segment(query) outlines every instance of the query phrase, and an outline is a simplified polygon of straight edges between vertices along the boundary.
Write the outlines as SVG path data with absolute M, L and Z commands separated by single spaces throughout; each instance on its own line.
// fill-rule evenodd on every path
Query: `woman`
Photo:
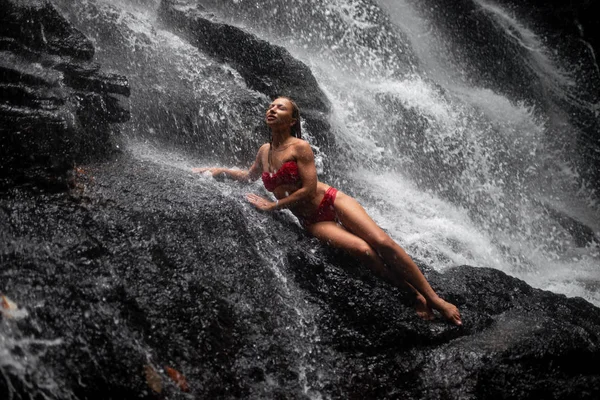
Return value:
M 456 306 L 441 299 L 433 290 L 417 266 L 404 250 L 375 223 L 355 199 L 318 180 L 313 152 L 308 142 L 301 139 L 301 133 L 299 109 L 292 99 L 280 96 L 272 102 L 267 111 L 265 119 L 272 133 L 272 141 L 261 146 L 253 164 L 247 171 L 218 168 L 193 168 L 194 173 L 210 172 L 214 176 L 221 174 L 239 181 L 254 181 L 261 176 L 266 189 L 274 193 L 275 202 L 253 194 L 247 194 L 247 200 L 257 208 L 264 211 L 273 211 L 287 208 L 295 215 L 310 234 L 331 246 L 342 249 L 357 257 L 377 274 L 399 287 L 406 286 L 415 292 L 417 314 L 424 319 L 434 319 L 433 310 L 437 310 L 451 323 L 462 325 L 460 314 Z

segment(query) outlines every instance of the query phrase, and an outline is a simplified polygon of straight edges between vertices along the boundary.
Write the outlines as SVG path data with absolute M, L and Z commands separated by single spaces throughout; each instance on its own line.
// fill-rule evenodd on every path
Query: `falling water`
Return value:
M 438 270 L 461 264 L 495 268 L 522 279 L 535 287 L 582 298 L 600 306 L 600 250 L 595 240 L 579 244 L 555 213 L 576 219 L 600 235 L 598 195 L 585 184 L 573 159 L 577 128 L 569 119 L 565 103 L 590 110 L 598 106 L 576 97 L 579 81 L 528 24 L 493 2 L 474 0 L 473 5 L 519 49 L 523 65 L 533 72 L 550 98 L 544 107 L 491 86 L 475 84 L 448 45 L 453 39 L 436 30 L 436 21 L 411 1 L 371 0 L 300 0 L 292 4 L 279 0 L 208 0 L 199 2 L 217 18 L 285 48 L 309 66 L 332 105 L 330 120 L 338 149 L 326 151 L 313 142 L 320 173 L 341 190 L 356 196 L 372 217 L 412 255 Z M 270 98 L 249 88 L 236 69 L 203 53 L 161 23 L 156 13 L 161 1 L 87 0 L 77 2 L 54 0 L 64 14 L 94 42 L 97 60 L 109 71 L 128 76 L 131 87 L 131 121 L 123 125 L 122 145 L 128 155 L 164 176 L 184 181 L 186 200 L 207 187 L 245 207 L 252 245 L 273 278 L 278 321 L 290 336 L 282 339 L 297 372 L 297 385 L 305 396 L 320 399 L 327 368 L 314 359 L 320 337 L 314 309 L 286 269 L 277 241 L 269 232 L 270 218 L 255 212 L 242 198 L 247 190 L 267 195 L 259 183 L 246 188 L 189 173 L 191 167 L 216 164 L 244 168 L 254 159 L 257 148 L 269 138 L 259 118 Z M 40 396 L 68 398 L 51 372 L 37 363 L 47 348 L 61 345 L 61 337 L 35 341 L 20 332 L 14 320 L 2 319 L 0 347 L 0 371 L 17 371 L 23 385 L 33 381 Z M 152 353 L 152 349 L 131 339 L 140 354 Z M 290 213 L 282 213 L 292 229 L 297 222 Z M 237 300 L 231 302 L 237 310 L 252 306 Z M 119 313 L 102 304 L 110 319 Z M 276 387 L 278 383 L 266 376 L 267 386 Z M 119 283 L 119 273 L 111 270 L 111 278 Z M 307 129 L 308 140 L 316 135 Z M 337 168 L 323 171 L 325 164 Z
M 582 186 L 569 154 L 562 153 L 552 132 L 557 119 L 524 100 L 515 99 L 486 87 L 470 85 L 452 63 L 451 56 L 437 50 L 440 42 L 453 40 L 441 36 L 431 27 L 435 24 L 408 2 L 342 0 L 323 2 L 305 0 L 305 7 L 282 8 L 278 1 L 259 1 L 250 6 L 244 1 L 200 2 L 219 18 L 247 30 L 275 44 L 284 45 L 292 54 L 309 65 L 333 104 L 331 120 L 339 150 L 334 154 L 320 154 L 335 160 L 348 171 L 329 171 L 333 184 L 359 198 L 376 220 L 413 254 L 438 269 L 461 263 L 498 268 L 535 286 L 600 303 L 597 243 L 576 247 L 570 233 L 546 212 L 548 206 L 568 214 L 599 232 L 596 195 Z M 77 7 L 64 7 L 74 20 L 86 21 L 91 11 L 100 9 L 104 20 L 86 28 L 87 34 L 95 40 L 102 63 L 129 76 L 133 89 L 133 118 L 126 136 L 142 142 L 159 138 L 163 149 L 171 148 L 196 159 L 196 164 L 221 164 L 245 167 L 266 137 L 254 133 L 267 98 L 248 89 L 236 71 L 207 57 L 157 23 L 154 11 L 145 5 L 89 0 Z M 483 11 L 525 51 L 524 59 L 553 93 L 572 97 L 573 80 L 556 63 L 533 30 L 491 2 L 477 2 Z M 119 40 L 103 37 L 107 28 L 120 32 Z

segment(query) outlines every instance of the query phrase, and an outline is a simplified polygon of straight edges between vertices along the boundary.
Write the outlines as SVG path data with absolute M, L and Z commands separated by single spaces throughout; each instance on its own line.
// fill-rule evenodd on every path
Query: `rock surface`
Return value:
M 75 162 L 86 162 L 109 153 L 115 148 L 112 123 L 126 121 L 129 117 L 128 106 L 121 103 L 130 93 L 126 77 L 99 71 L 101 67 L 91 61 L 94 55 L 94 47 L 88 39 L 65 20 L 48 1 L 21 2 L 10 0 L 1 0 L 0 5 L 3 11 L 0 21 L 0 136 L 2 143 L 0 150 L 2 161 L 0 172 L 2 179 L 10 181 L 44 176 L 51 179 L 64 174 Z
M 431 322 L 419 320 L 405 294 L 377 279 L 350 258 L 327 249 L 306 236 L 288 213 L 260 214 L 242 200 L 243 192 L 256 189 L 196 176 L 131 157 L 123 157 L 117 162 L 92 165 L 77 171 L 71 193 L 32 193 L 30 188 L 14 188 L 0 197 L 2 291 L 30 314 L 21 320 L 3 320 L 0 328 L 13 346 L 7 354 L 22 363 L 36 361 L 35 368 L 16 370 L 6 363 L 0 366 L 10 382 L 0 381 L 0 394 L 16 391 L 23 399 L 40 392 L 51 398 L 65 398 L 69 392 L 77 398 L 156 398 L 155 388 L 169 398 L 188 398 L 168 376 L 167 367 L 176 369 L 186 378 L 191 395 L 197 398 L 303 398 L 318 394 L 335 399 L 357 398 L 460 399 L 533 398 L 592 399 L 600 395 L 600 371 L 595 361 L 600 354 L 600 310 L 584 300 L 541 291 L 493 269 L 459 266 L 439 274 L 422 265 L 431 284 L 440 294 L 460 307 L 464 322 L 462 329 L 438 320 Z M 58 383 L 59 391 L 43 387 L 44 379 Z

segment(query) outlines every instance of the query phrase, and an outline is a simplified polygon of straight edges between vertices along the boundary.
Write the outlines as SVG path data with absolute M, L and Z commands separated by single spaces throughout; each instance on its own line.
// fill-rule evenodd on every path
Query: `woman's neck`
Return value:
M 285 144 L 291 137 L 291 132 L 288 128 L 288 130 L 282 130 L 280 131 L 272 130 L 272 140 L 271 144 L 275 149 Z

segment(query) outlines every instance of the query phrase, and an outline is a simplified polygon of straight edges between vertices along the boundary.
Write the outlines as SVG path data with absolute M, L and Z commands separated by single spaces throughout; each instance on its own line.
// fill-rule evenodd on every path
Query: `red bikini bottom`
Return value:
M 326 192 L 316 212 L 311 217 L 305 218 L 301 218 L 300 220 L 303 226 L 308 226 L 318 222 L 329 221 L 336 221 L 336 212 L 334 208 L 334 204 L 336 196 L 338 191 L 334 187 L 330 187 Z

